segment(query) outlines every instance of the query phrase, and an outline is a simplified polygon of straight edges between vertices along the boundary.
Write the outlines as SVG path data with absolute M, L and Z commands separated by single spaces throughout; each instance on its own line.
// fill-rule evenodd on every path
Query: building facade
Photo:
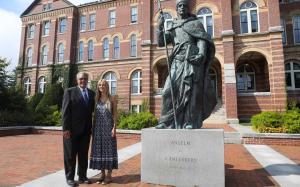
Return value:
M 160 113 L 161 91 L 168 73 L 167 69 L 165 48 L 157 47 L 156 34 L 157 21 L 160 16 L 156 0 L 103 0 L 75 6 L 67 0 L 36 0 L 22 13 L 22 32 L 18 80 L 23 86 L 25 93 L 29 95 L 45 91 L 47 83 L 58 81 L 64 82 L 66 87 L 72 85 L 75 69 L 87 72 L 90 76 L 91 85 L 100 79 L 104 78 L 109 81 L 111 94 L 117 94 L 119 99 L 118 108 L 140 112 L 142 103 L 146 98 L 149 102 L 150 110 L 158 117 Z M 246 119 L 262 111 L 284 111 L 288 100 L 300 100 L 300 0 L 191 0 L 191 10 L 202 22 L 205 28 L 214 40 L 216 47 L 216 53 L 214 62 L 210 71 L 211 80 L 215 88 L 219 106 L 224 108 L 226 118 L 228 122 L 235 122 Z M 176 0 L 162 0 L 162 5 L 166 22 L 176 18 Z

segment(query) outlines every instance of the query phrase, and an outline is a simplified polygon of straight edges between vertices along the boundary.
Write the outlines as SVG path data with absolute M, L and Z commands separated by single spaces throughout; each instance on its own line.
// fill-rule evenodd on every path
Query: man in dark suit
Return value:
M 63 137 L 64 161 L 65 172 L 66 178 L 68 185 L 72 186 L 76 186 L 77 184 L 74 180 L 75 171 L 76 163 L 76 158 L 78 155 L 78 168 L 77 173 L 79 177 L 79 183 L 83 183 L 90 184 L 90 180 L 86 176 L 88 164 L 88 152 L 91 133 L 92 123 L 92 114 L 94 110 L 95 100 L 94 101 L 95 94 L 93 91 L 87 88 L 88 78 L 88 74 L 80 71 L 77 75 L 77 86 L 67 89 L 64 94 L 62 108 Z

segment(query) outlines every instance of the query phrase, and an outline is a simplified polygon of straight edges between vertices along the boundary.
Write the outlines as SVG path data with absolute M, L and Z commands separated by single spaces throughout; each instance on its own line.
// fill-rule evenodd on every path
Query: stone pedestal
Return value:
M 174 129 L 142 129 L 142 150 L 141 173 L 141 181 L 147 183 L 178 186 L 189 187 L 187 186 L 212 187 L 225 187 L 224 155 L 224 133 L 223 129 L 204 129 L 186 130 L 182 129 L 178 130 Z

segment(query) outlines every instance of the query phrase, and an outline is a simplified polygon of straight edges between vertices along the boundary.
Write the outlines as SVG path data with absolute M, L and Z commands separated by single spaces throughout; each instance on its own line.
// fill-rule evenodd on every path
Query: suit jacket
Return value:
M 92 90 L 88 89 L 88 94 L 89 100 L 88 104 L 86 104 L 82 95 L 80 88 L 78 86 L 67 89 L 64 94 L 62 106 L 62 115 L 63 131 L 67 131 L 68 130 L 70 131 L 72 135 L 80 135 L 85 133 L 90 134 L 91 134 L 92 122 L 92 114 L 94 110 L 95 102 L 95 94 Z

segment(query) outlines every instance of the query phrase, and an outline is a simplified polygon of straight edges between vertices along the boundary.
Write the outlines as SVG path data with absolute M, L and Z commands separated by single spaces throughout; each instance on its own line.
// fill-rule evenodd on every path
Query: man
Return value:
M 158 24 L 157 39 L 158 37 L 158 46 L 165 46 L 164 35 L 168 45 L 170 43 L 174 46 L 171 54 L 169 57 L 171 80 L 169 76 L 166 80 L 162 95 L 162 103 L 161 116 L 156 129 L 175 128 L 174 112 L 173 109 L 172 102 L 171 85 L 173 90 L 175 109 L 175 114 L 178 124 L 177 128 L 182 129 L 196 129 L 201 128 L 203 120 L 207 118 L 211 113 L 216 103 L 215 95 L 211 83 L 209 76 L 209 69 L 213 60 L 215 52 L 215 47 L 213 42 L 210 37 L 206 32 L 200 20 L 194 15 L 189 13 L 189 0 L 176 0 L 177 19 L 175 19 L 166 29 L 164 34 L 164 19 L 162 15 L 160 18 Z
M 65 173 L 68 186 L 76 186 L 77 184 L 74 180 L 76 162 L 76 158 L 78 155 L 78 169 L 79 183 L 83 183 L 90 184 L 90 180 L 86 176 L 88 164 L 88 152 L 91 133 L 92 123 L 92 114 L 94 110 L 95 101 L 94 100 L 95 93 L 91 90 L 87 88 L 88 78 L 88 74 L 80 71 L 77 75 L 77 86 L 67 89 L 64 94 L 62 108 L 63 137 L 64 161 Z

